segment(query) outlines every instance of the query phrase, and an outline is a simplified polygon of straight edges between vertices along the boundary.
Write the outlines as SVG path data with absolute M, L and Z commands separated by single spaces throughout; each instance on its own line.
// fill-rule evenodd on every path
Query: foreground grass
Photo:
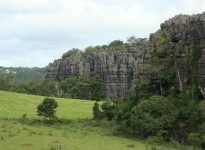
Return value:
M 96 124 L 89 120 L 74 120 L 69 123 L 63 124 L 50 125 L 50 126 L 37 123 L 23 123 L 18 121 L 14 119 L 10 120 L 0 119 L 0 126 L 1 127 L 0 134 L 0 149 L 9 150 L 20 150 L 24 149 L 35 150 L 51 150 L 58 149 L 69 150 L 129 150 L 133 149 L 140 150 L 174 150 L 174 148 L 169 148 L 162 146 L 156 146 L 150 145 L 141 141 L 136 140 L 117 136 L 113 136 L 109 128 L 104 128 L 94 125 Z
M 59 149 L 68 150 L 129 150 L 133 149 L 138 150 L 173 150 L 182 149 L 191 150 L 192 148 L 186 148 L 178 146 L 174 148 L 170 148 L 162 146 L 151 145 L 139 140 L 122 137 L 118 136 L 114 136 L 109 128 L 105 126 L 101 127 L 95 122 L 91 121 L 92 115 L 92 107 L 94 102 L 90 101 L 67 99 L 55 98 L 58 102 L 59 106 L 57 110 L 57 116 L 60 118 L 66 118 L 66 122 L 62 123 L 58 123 L 53 125 L 46 125 L 41 122 L 37 122 L 38 118 L 36 115 L 36 106 L 41 103 L 44 97 L 0 91 L 0 150 L 23 150 L 21 149 L 30 150 L 55 150 Z M 22 115 L 27 113 L 28 119 L 22 121 Z
M 108 149 L 112 149 L 113 145 L 117 149 L 128 149 L 126 146 L 134 143 L 141 148 L 144 146 L 142 143 L 138 143 L 135 141 L 125 139 L 117 137 L 110 136 L 108 132 L 101 129 L 97 127 L 84 126 L 82 122 L 81 123 L 77 122 L 73 122 L 67 125 L 50 126 L 46 126 L 40 125 L 35 126 L 24 124 L 19 123 L 15 121 L 2 121 L 1 119 L 0 126 L 4 129 L 0 132 L 1 136 L 0 145 L 0 149 L 29 149 L 37 150 L 44 149 L 54 149 L 58 147 L 61 147 L 65 149 L 69 149 L 73 150 L 77 149 L 82 150 Z

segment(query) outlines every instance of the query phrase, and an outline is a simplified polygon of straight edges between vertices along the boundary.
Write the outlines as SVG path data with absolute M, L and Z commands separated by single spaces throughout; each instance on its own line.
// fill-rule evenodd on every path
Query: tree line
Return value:
M 14 80 L 19 82 L 31 79 L 44 79 L 45 77 L 46 72 L 46 68 L 32 67 L 33 68 L 25 67 L 4 67 L 0 66 L 0 73 L 11 73 L 15 75 L 15 76 Z
M 32 94 L 36 95 L 49 96 L 53 96 L 71 98 L 84 99 L 97 100 L 101 100 L 105 98 L 104 87 L 104 83 L 101 77 L 97 75 L 95 75 L 89 78 L 83 76 L 77 77 L 78 76 L 73 76 L 69 77 L 62 81 L 51 80 L 45 79 L 30 79 L 20 82 L 16 81 L 15 78 L 15 74 L 11 73 L 0 73 L 0 90 L 4 90 L 9 91 L 21 93 Z

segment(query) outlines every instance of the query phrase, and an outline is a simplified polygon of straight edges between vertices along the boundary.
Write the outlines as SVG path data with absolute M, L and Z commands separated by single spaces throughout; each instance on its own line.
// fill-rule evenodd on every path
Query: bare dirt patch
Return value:
M 25 144 L 22 144 L 23 147 L 30 147 L 35 146 L 33 144 L 29 143 Z

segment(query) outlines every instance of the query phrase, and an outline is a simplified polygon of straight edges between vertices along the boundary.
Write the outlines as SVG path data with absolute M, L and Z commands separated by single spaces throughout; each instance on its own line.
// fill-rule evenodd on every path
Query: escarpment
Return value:
M 138 82 L 145 82 L 149 83 L 152 79 L 152 70 L 150 67 L 154 63 L 152 58 L 157 56 L 158 60 L 162 60 L 160 65 L 158 65 L 159 72 L 164 72 L 168 70 L 174 73 L 174 79 L 175 85 L 179 91 L 184 91 L 192 84 L 196 84 L 201 92 L 202 95 L 205 96 L 205 13 L 190 16 L 186 15 L 178 15 L 166 21 L 160 25 L 161 29 L 159 29 L 155 34 L 151 34 L 148 42 L 146 48 L 145 54 L 147 58 L 142 65 L 139 70 L 138 75 L 139 73 L 138 79 L 139 78 Z M 169 62 L 173 65 L 167 66 L 162 63 L 169 63 Z
M 46 77 L 61 80 L 74 75 L 78 76 L 82 75 L 88 78 L 94 75 L 100 75 L 104 82 L 105 87 L 104 87 L 106 95 L 110 98 L 114 98 L 122 96 L 126 93 L 128 89 L 134 86 L 134 81 L 137 76 L 137 67 L 139 63 L 142 63 L 143 57 L 142 52 L 134 47 L 130 47 L 129 52 L 123 53 L 109 51 L 105 52 L 93 52 L 92 54 L 84 56 L 80 52 L 74 57 L 68 57 L 61 60 L 57 60 L 50 64 L 47 68 L 48 69 Z
M 104 50 L 95 51 L 89 54 L 78 53 L 74 56 L 56 60 L 48 65 L 46 78 L 59 80 L 63 80 L 73 75 L 80 76 L 82 75 L 88 78 L 92 77 L 94 75 L 100 75 L 104 82 L 104 88 L 107 98 L 115 98 L 123 96 L 129 89 L 135 87 L 136 84 L 143 83 L 148 84 L 159 81 L 161 95 L 166 87 L 170 88 L 174 88 L 180 91 L 185 91 L 191 85 L 196 83 L 197 87 L 200 91 L 201 95 L 205 97 L 205 13 L 190 16 L 186 15 L 178 15 L 166 21 L 160 25 L 160 29 L 154 33 L 150 34 L 149 40 L 147 41 L 145 45 L 139 47 L 128 43 L 124 51 L 117 51 L 107 48 Z M 170 84 L 171 86 L 166 86 Z

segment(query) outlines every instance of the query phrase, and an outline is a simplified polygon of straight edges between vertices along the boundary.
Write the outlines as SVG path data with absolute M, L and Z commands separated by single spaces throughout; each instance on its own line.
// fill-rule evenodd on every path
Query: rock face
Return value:
M 70 76 L 74 75 L 78 76 L 83 75 L 89 78 L 94 75 L 100 75 L 104 81 L 105 85 L 105 92 L 108 98 L 114 98 L 122 96 L 126 93 L 129 88 L 134 86 L 134 81 L 137 76 L 137 67 L 139 63 L 142 63 L 142 52 L 134 47 L 130 47 L 129 52 L 124 53 L 106 52 L 101 52 L 97 53 L 95 52 L 90 55 L 83 56 L 79 53 L 73 58 L 68 57 L 62 60 L 57 60 L 47 66 L 47 73 L 46 77 L 56 79 L 62 80 Z
M 152 78 L 151 74 L 150 65 L 152 65 L 151 59 L 155 54 L 159 54 L 161 58 L 168 59 L 170 56 L 174 61 L 173 71 L 175 74 L 175 80 L 177 87 L 180 91 L 185 91 L 190 83 L 189 78 L 190 73 L 189 70 L 189 63 L 187 58 L 189 58 L 192 51 L 193 46 L 197 48 L 196 52 L 199 56 L 197 59 L 197 71 L 196 75 L 199 89 L 205 98 L 205 13 L 190 16 L 186 15 L 178 15 L 166 21 L 160 25 L 160 29 L 156 32 L 150 35 L 150 37 L 144 49 L 140 49 L 130 46 L 127 52 L 122 53 L 110 51 L 106 51 L 97 53 L 95 52 L 89 55 L 84 56 L 79 53 L 74 57 L 56 60 L 48 65 L 46 78 L 62 80 L 69 76 L 76 75 L 78 76 L 83 75 L 89 78 L 93 75 L 100 75 L 105 83 L 105 91 L 108 98 L 114 98 L 122 96 L 132 87 L 137 83 L 145 83 L 149 84 Z
M 150 82 L 151 77 L 149 76 L 150 72 L 149 67 L 146 66 L 152 65 L 150 61 L 151 57 L 155 54 L 159 54 L 162 58 L 166 58 L 171 57 L 174 61 L 174 70 L 176 78 L 175 81 L 178 85 L 178 89 L 181 91 L 185 91 L 190 83 L 190 78 L 189 80 L 190 72 L 190 66 L 193 64 L 189 64 L 189 59 L 193 52 L 193 47 L 195 47 L 195 54 L 193 56 L 197 64 L 194 66 L 197 69 L 196 74 L 198 84 L 198 88 L 199 88 L 203 96 L 205 97 L 205 11 L 204 13 L 190 16 L 186 15 L 178 15 L 168 20 L 161 24 L 161 29 L 155 33 L 150 35 L 150 37 L 146 47 L 145 57 L 146 59 L 140 68 L 138 73 L 139 75 L 139 82 L 143 82 L 147 83 Z

